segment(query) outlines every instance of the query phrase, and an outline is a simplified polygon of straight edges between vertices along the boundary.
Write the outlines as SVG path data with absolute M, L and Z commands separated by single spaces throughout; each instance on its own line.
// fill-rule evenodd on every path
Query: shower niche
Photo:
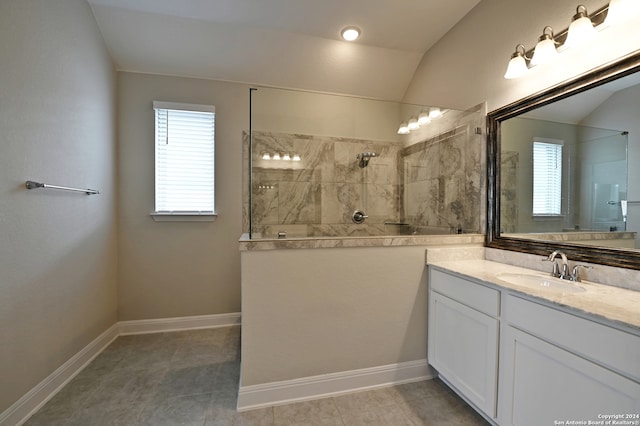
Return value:
M 244 133 L 244 196 L 243 211 L 245 230 L 253 238 L 276 238 L 284 232 L 287 237 L 340 237 L 427 234 L 444 234 L 460 232 L 481 232 L 484 189 L 483 158 L 484 138 L 475 132 L 484 119 L 480 106 L 469 111 L 446 110 L 442 117 L 407 134 L 398 134 L 399 124 L 428 111 L 430 107 L 342 96 L 269 88 L 259 88 L 250 90 L 251 104 L 250 130 Z

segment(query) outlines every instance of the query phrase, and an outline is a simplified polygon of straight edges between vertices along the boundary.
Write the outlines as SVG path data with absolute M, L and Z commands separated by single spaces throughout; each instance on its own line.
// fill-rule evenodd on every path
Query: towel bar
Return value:
M 78 192 L 83 192 L 88 195 L 99 194 L 98 190 L 91 189 L 87 189 L 68 187 L 53 185 L 31 181 L 26 181 L 25 185 L 27 189 L 44 188 L 64 190 Z

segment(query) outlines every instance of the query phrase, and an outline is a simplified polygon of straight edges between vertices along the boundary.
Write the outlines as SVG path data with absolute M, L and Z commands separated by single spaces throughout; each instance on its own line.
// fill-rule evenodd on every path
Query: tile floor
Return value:
M 223 328 L 119 337 L 53 398 L 24 424 L 31 426 L 42 425 L 114 426 L 161 425 L 215 426 L 240 425 L 368 425 L 400 426 L 407 425 L 484 425 L 488 424 L 439 380 L 432 380 L 239 413 L 235 411 L 240 367 L 239 343 L 240 339 L 240 327 Z

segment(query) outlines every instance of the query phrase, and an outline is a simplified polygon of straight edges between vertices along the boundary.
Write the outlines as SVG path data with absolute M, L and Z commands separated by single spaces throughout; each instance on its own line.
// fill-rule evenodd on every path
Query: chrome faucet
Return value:
M 579 264 L 577 264 L 573 267 L 570 279 L 575 282 L 580 282 L 582 281 L 581 277 L 580 272 L 579 273 L 580 268 L 587 269 L 592 269 L 592 267 L 590 266 Z
M 572 281 L 577 282 L 581 282 L 580 269 L 592 269 L 592 267 L 590 266 L 579 264 L 575 264 L 570 274 L 567 256 L 561 251 L 555 249 L 548 257 L 542 260 L 549 261 L 553 263 L 553 269 L 551 275 L 558 278 Z M 562 260 L 562 265 L 560 269 L 558 265 L 555 260 L 557 256 L 560 256 Z
M 562 251 L 556 250 L 550 254 L 546 260 L 553 262 L 553 269 L 551 274 L 553 277 L 557 277 L 563 279 L 571 279 L 571 276 L 569 272 L 568 260 L 566 255 Z M 554 261 L 558 255 L 561 256 L 562 262 L 561 270 L 559 269 L 558 264 Z

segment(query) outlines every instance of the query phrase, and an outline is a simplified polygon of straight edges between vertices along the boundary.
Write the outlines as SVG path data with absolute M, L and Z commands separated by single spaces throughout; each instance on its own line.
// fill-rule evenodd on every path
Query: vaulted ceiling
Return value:
M 401 100 L 425 52 L 474 7 L 481 0 L 164 0 L 88 0 L 108 48 L 118 69 L 136 72 L 197 77 L 262 85 L 348 94 L 390 100 Z M 340 40 L 339 31 L 348 24 L 362 28 L 362 37 L 351 43 Z
M 580 124 L 613 95 L 618 92 L 631 88 L 640 84 L 640 73 L 636 73 L 588 90 L 523 114 L 522 117 L 527 118 L 551 121 L 572 124 Z

